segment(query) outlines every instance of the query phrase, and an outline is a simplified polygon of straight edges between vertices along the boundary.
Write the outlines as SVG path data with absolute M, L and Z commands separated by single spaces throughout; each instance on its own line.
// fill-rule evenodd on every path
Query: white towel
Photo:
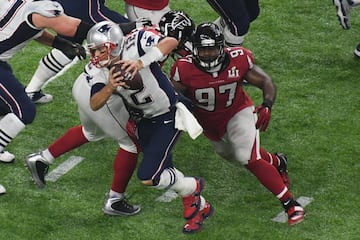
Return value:
M 183 103 L 179 102 L 176 105 L 175 126 L 175 128 L 188 132 L 189 136 L 193 139 L 196 139 L 203 131 L 203 129 L 191 112 L 189 111 Z

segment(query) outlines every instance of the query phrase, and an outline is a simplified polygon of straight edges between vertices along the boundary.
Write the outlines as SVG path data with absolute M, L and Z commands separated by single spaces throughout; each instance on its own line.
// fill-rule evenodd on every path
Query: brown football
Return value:
M 137 72 L 133 78 L 130 73 L 125 73 L 125 71 L 121 69 L 121 65 L 123 64 L 115 64 L 114 67 L 115 67 L 114 72 L 120 72 L 124 79 L 123 81 L 126 83 L 126 86 L 123 86 L 127 89 L 134 90 L 138 90 L 143 88 L 143 83 L 141 75 L 138 73 Z

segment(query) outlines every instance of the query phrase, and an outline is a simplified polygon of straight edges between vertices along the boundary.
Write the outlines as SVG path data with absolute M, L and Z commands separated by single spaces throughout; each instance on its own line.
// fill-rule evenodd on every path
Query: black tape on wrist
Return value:
M 268 99 L 264 99 L 263 104 L 262 102 L 262 106 L 267 107 L 270 109 L 272 108 L 273 102 L 272 101 Z

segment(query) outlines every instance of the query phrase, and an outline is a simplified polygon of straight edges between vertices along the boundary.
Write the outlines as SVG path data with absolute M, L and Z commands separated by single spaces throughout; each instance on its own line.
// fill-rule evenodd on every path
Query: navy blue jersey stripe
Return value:
M 23 22 L 14 33 L 11 37 L 5 40 L 0 42 L 0 54 L 1 54 L 11 49 L 29 39 L 30 39 L 42 30 L 40 30 L 31 28 L 26 22 Z
M 176 103 L 178 99 L 176 92 L 175 92 L 172 84 L 168 78 L 161 69 L 158 63 L 153 63 L 150 65 L 150 69 L 152 73 L 155 77 L 161 89 L 165 92 L 168 97 L 170 103 L 170 107 L 173 107 Z
M 23 0 L 18 0 L 12 7 L 8 12 L 0 21 L 0 28 L 3 28 L 10 20 L 14 15 L 17 10 L 24 2 Z

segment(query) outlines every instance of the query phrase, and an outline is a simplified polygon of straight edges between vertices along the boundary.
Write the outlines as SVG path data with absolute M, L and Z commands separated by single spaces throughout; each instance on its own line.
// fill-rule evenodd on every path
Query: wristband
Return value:
M 163 57 L 163 55 L 161 51 L 158 47 L 154 46 L 156 47 L 152 47 L 146 54 L 139 58 L 142 62 L 143 64 L 143 68 L 148 67 L 151 63 L 160 61 Z
M 273 103 L 274 102 L 268 99 L 264 99 L 263 104 L 262 102 L 262 106 L 267 107 L 270 109 L 272 108 Z

